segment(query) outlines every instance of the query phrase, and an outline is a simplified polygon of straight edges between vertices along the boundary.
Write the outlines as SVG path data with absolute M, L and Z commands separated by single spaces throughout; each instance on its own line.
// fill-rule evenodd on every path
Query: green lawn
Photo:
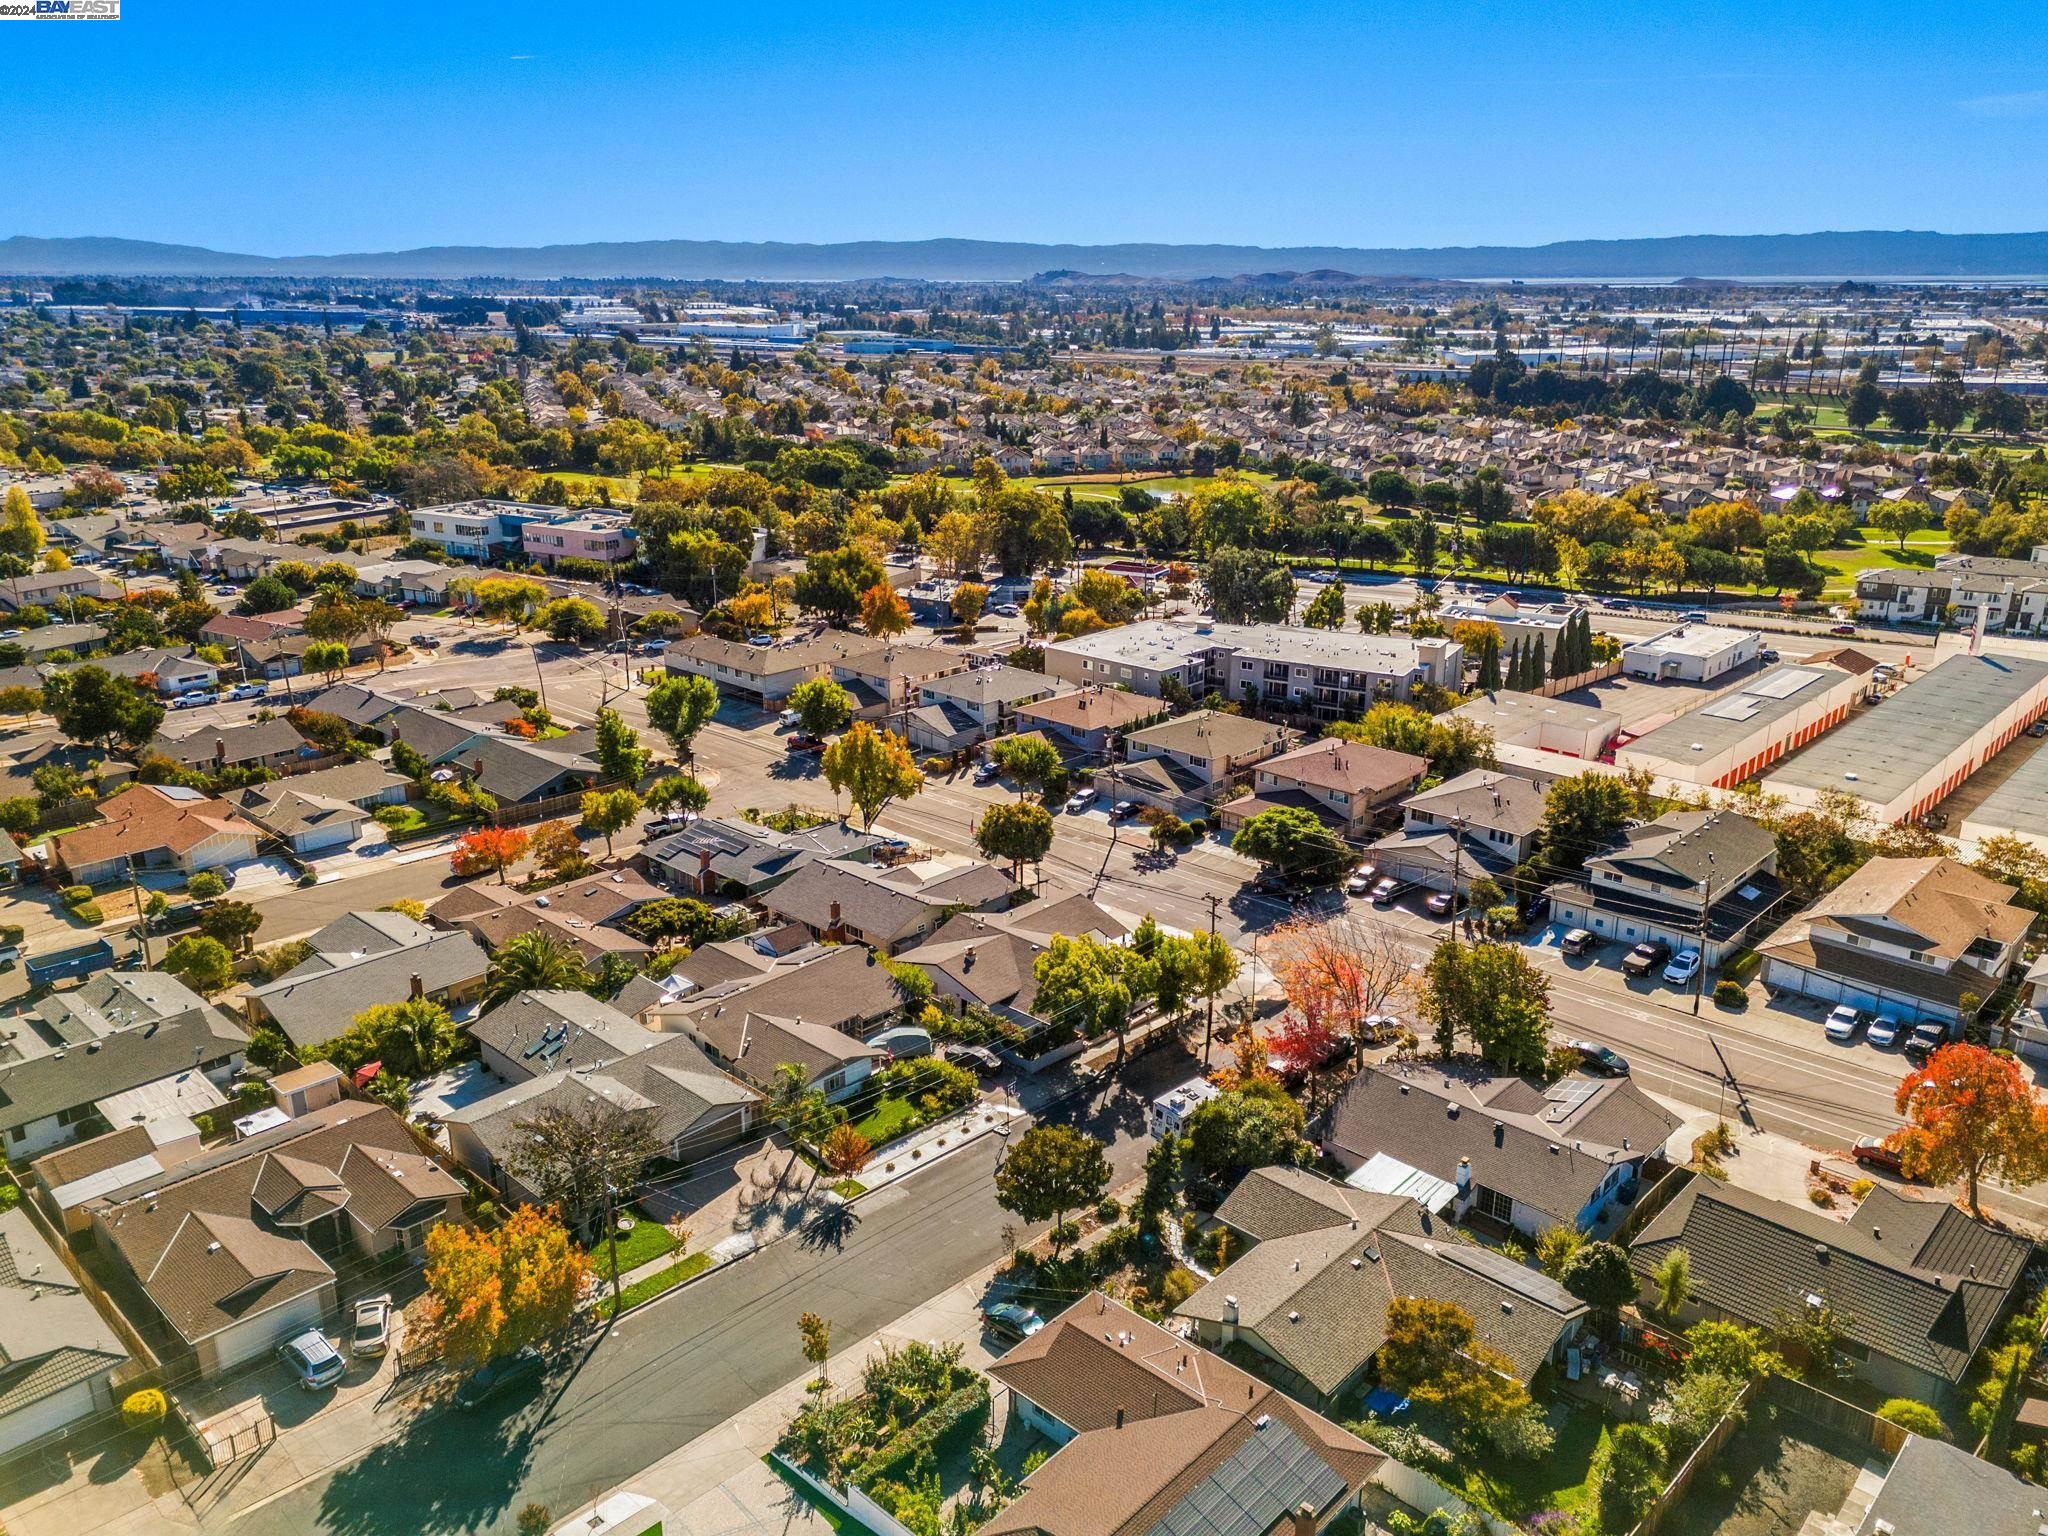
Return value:
M 814 1510 L 834 1536 L 873 1536 L 866 1527 L 844 1512 L 818 1496 L 771 1456 L 764 1456 L 763 1460 L 771 1467 L 777 1477 L 790 1487 L 796 1497 Z
M 713 1261 L 709 1252 L 695 1253 L 624 1288 L 620 1297 L 620 1310 L 627 1309 L 647 1301 L 679 1285 L 710 1268 Z M 610 1316 L 614 1307 L 608 1294 L 596 1303 L 595 1311 L 600 1318 Z
M 854 1128 L 874 1147 L 880 1147 L 884 1143 L 905 1132 L 916 1113 L 914 1106 L 907 1100 L 892 1096 L 884 1096 L 866 1116 L 854 1123 Z
M 1459 1457 L 1456 1464 L 1463 1481 L 1446 1484 L 1470 1502 L 1519 1522 L 1551 1508 L 1574 1512 L 1586 1507 L 1591 1494 L 1586 1483 L 1594 1454 L 1607 1437 L 1607 1426 L 1595 1412 L 1575 1407 L 1566 1414 L 1550 1456 L 1526 1462 Z
M 622 1274 L 674 1250 L 678 1242 L 662 1223 L 635 1218 L 636 1224 L 630 1233 L 622 1234 L 616 1248 L 618 1271 Z M 594 1270 L 602 1281 L 609 1282 L 612 1276 L 610 1244 L 601 1239 L 593 1245 L 590 1254 Z
M 840 1180 L 832 1186 L 835 1193 L 846 1199 L 854 1199 L 866 1192 L 866 1186 L 856 1179 L 849 1177 Z M 0 1187 L 0 1191 L 4 1191 L 4 1187 Z

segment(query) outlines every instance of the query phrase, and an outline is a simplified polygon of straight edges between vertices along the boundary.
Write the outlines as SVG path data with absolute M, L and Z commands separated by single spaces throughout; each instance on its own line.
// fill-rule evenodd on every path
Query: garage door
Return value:
M 274 1310 L 249 1318 L 218 1335 L 212 1340 L 213 1358 L 205 1363 L 209 1374 L 227 1369 L 273 1351 L 277 1345 L 307 1328 L 319 1325 L 325 1315 L 330 1287 L 298 1299 Z

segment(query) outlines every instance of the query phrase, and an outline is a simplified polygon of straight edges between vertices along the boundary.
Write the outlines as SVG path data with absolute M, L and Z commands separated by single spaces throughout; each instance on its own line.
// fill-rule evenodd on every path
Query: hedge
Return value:
M 965 1436 L 980 1432 L 991 1406 L 987 1380 L 978 1374 L 967 1384 L 957 1388 L 939 1403 L 874 1452 L 848 1481 L 866 1490 L 882 1480 L 909 1483 L 931 1469 L 941 1453 Z

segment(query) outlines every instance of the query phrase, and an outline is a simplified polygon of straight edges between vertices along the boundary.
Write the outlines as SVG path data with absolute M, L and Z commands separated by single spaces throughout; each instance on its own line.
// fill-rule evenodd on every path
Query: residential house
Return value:
M 959 911 L 1000 910 L 1008 906 L 1017 888 L 1005 873 L 983 862 L 936 860 L 881 868 L 852 860 L 832 859 L 809 863 L 760 898 L 770 915 L 805 926 L 818 939 L 867 944 L 886 955 L 925 939 L 944 919 Z
M 403 701 L 359 683 L 338 683 L 307 699 L 307 708 L 339 717 L 348 723 L 357 734 L 388 741 L 391 735 L 383 726 L 391 717 L 410 709 Z
M 346 1031 L 357 1014 L 375 1005 L 426 997 L 460 1014 L 480 997 L 490 965 L 485 951 L 468 932 L 438 932 L 397 912 L 357 912 L 338 918 L 309 937 L 309 957 L 276 979 L 250 989 L 244 1002 L 251 1025 L 268 1023 L 280 1029 L 297 1048 L 318 1045 Z
M 287 773 L 299 760 L 317 753 L 283 717 L 268 720 L 203 727 L 177 735 L 160 735 L 151 742 L 147 754 L 168 757 L 182 767 L 205 774 L 230 769 L 262 768 Z
M 1129 937 L 1132 927 L 1082 894 L 1048 895 L 1024 907 L 1001 913 L 961 913 L 946 920 L 926 941 L 899 954 L 901 962 L 919 967 L 933 980 L 936 995 L 986 1009 L 1029 1028 L 1040 1023 L 1034 1012 L 1037 989 L 1034 966 L 1054 934 L 1089 935 L 1112 943 Z
M 672 888 L 704 899 L 729 894 L 755 898 L 807 865 L 827 858 L 866 862 L 886 840 L 876 834 L 862 832 L 841 821 L 785 832 L 741 820 L 701 817 L 679 830 L 650 840 L 642 851 L 650 873 Z
M 1717 968 L 1725 955 L 1744 944 L 1760 919 L 1780 901 L 1785 889 L 1776 876 L 1776 843 L 1770 831 L 1748 817 L 1729 811 L 1676 811 L 1624 832 L 1614 846 L 1586 861 L 1582 877 L 1560 879 L 1550 887 L 1552 921 L 1628 945 L 1659 940 L 1675 949 L 1700 949 L 1707 969 Z
M 1071 750 L 1099 759 L 1132 730 L 1165 717 L 1169 710 L 1157 698 L 1109 687 L 1084 686 L 1074 690 L 1016 706 L 1012 715 L 1019 732 L 1042 731 Z
M 1246 1173 L 1215 1214 L 1238 1240 L 1230 1248 L 1238 1256 L 1174 1312 L 1193 1323 L 1195 1342 L 1220 1350 L 1240 1342 L 1270 1360 L 1298 1397 L 1332 1405 L 1359 1385 L 1386 1336 L 1389 1303 L 1416 1296 L 1459 1306 L 1474 1322 L 1477 1342 L 1501 1354 L 1524 1385 L 1572 1340 L 1587 1312 L 1587 1306 L 1542 1272 L 1465 1238 L 1412 1196 L 1355 1189 L 1299 1168 L 1270 1167 Z
M 221 670 L 212 663 L 199 658 L 189 646 L 155 647 L 96 657 L 86 664 L 153 688 L 164 698 L 172 699 L 217 688 Z M 42 669 L 47 675 L 75 670 L 75 663 L 62 666 L 47 665 Z
M 228 1103 L 222 1090 L 242 1064 L 247 1035 L 223 1011 L 194 994 L 174 977 L 159 973 L 102 972 L 77 989 L 46 999 L 6 1044 L 6 1058 L 0 1061 L 0 1128 L 7 1156 L 17 1164 L 67 1142 L 149 1120 L 209 1111 Z
M 462 1165 L 497 1187 L 508 1200 L 538 1201 L 540 1194 L 520 1174 L 520 1154 L 529 1139 L 520 1127 L 548 1110 L 580 1113 L 602 1103 L 641 1121 L 664 1158 L 680 1164 L 732 1143 L 752 1130 L 763 1096 L 724 1074 L 692 1039 L 680 1034 L 657 1035 L 619 1015 L 601 1037 L 565 1020 L 575 1012 L 572 1004 L 554 1029 L 571 1031 L 593 1059 L 586 1064 L 569 1064 L 566 1049 L 552 1068 L 513 1078 L 513 1086 L 450 1111 L 444 1118 L 451 1152 Z M 634 1049 L 612 1053 L 599 1042 L 615 1035 Z M 522 1058 L 527 1066 L 541 1057 Z M 622 1035 L 630 1029 L 640 1040 Z
M 1940 1439 L 1909 1435 L 1855 1524 L 1823 1519 L 1813 1536 L 1907 1536 L 1919 1532 L 1965 1532 L 1972 1536 L 2037 1536 L 2043 1521 L 2044 1505 L 2040 1487 L 1965 1449 Z M 1856 1508 L 1863 1479 L 1843 1512 Z
M 1951 1026 L 1967 1020 L 1965 998 L 1974 997 L 1980 1005 L 1995 995 L 2018 961 L 2035 914 L 2017 904 L 2018 891 L 1945 856 L 1915 858 L 1873 858 L 1760 947 L 1764 982 L 1769 989 L 1853 1006 L 1907 1021 L 1926 1016 Z
M 798 685 L 813 678 L 830 677 L 840 663 L 883 649 L 885 642 L 862 636 L 822 632 L 811 637 L 757 646 L 700 633 L 668 648 L 663 659 L 667 671 L 708 677 L 724 694 L 758 705 L 779 704 Z
M 78 566 L 61 571 L 36 573 L 0 579 L 0 608 L 14 613 L 28 607 L 61 608 L 67 599 L 82 597 L 109 601 L 121 595 L 121 590 L 89 567 Z
M 59 1147 L 30 1162 L 22 1182 L 71 1239 L 90 1233 L 89 1201 L 109 1189 L 125 1186 L 150 1175 L 162 1173 L 202 1151 L 199 1129 L 189 1116 L 167 1116 L 135 1123 Z
M 817 1090 L 835 1104 L 860 1092 L 877 1064 L 885 1060 L 887 1053 L 825 1024 L 752 1012 L 741 998 L 730 1007 L 716 1006 L 682 1018 L 673 1033 L 696 1043 L 710 1060 L 742 1080 L 764 1090 L 772 1087 L 782 1065 L 795 1065 L 802 1070 L 807 1088 Z
M 587 965 L 599 965 L 608 953 L 642 957 L 650 951 L 646 942 L 617 926 L 647 903 L 664 897 L 665 892 L 630 870 L 597 873 L 529 895 L 504 886 L 472 881 L 434 902 L 429 914 L 436 924 L 469 932 L 493 952 L 519 933 L 539 933 L 576 952 Z
M 190 1351 L 200 1374 L 210 1376 L 263 1355 L 294 1334 L 334 1319 L 341 1302 L 332 1254 L 344 1267 L 397 1251 L 419 1263 L 431 1227 L 463 1220 L 464 1185 L 425 1153 L 401 1119 L 383 1105 L 350 1100 L 200 1155 L 166 1172 L 103 1194 L 90 1207 L 97 1248 L 124 1270 L 164 1326 Z
M 1260 763 L 1255 773 L 1252 792 L 1224 805 L 1219 816 L 1226 831 L 1237 828 L 1249 817 L 1276 808 L 1307 809 L 1341 836 L 1354 839 L 1369 832 L 1380 810 L 1419 785 L 1429 768 L 1426 758 L 1338 738 L 1326 738 Z
M 931 680 L 966 671 L 971 657 L 958 650 L 893 642 L 852 651 L 830 664 L 831 676 L 852 695 L 856 703 L 856 718 L 876 719 L 915 707 L 921 688 Z
M 909 742 L 917 750 L 933 753 L 961 751 L 1006 733 L 1013 725 L 1018 707 L 1070 691 L 1072 685 L 1039 673 L 1006 665 L 973 668 L 925 680 L 918 688 L 919 707 L 909 711 L 905 719 Z
M 106 641 L 106 632 L 101 625 L 94 623 L 57 623 L 26 631 L 7 643 L 19 647 L 32 664 L 56 658 L 60 651 L 76 656 L 87 656 L 97 651 Z
M 454 768 L 470 783 L 488 792 L 502 804 L 527 804 L 594 788 L 604 780 L 598 759 L 566 737 L 545 741 L 529 742 L 486 732 L 473 732 L 458 746 L 428 759 L 433 766 Z
M 7 1455 L 88 1419 L 103 1419 L 119 1407 L 113 1376 L 131 1359 L 126 1346 L 72 1268 L 51 1248 L 25 1210 L 0 1210 L 0 1455 Z
M 350 801 L 308 790 L 295 781 L 283 779 L 235 791 L 230 800 L 244 817 L 303 857 L 352 846 L 371 817 L 371 811 Z
M 73 884 L 96 885 L 126 878 L 131 868 L 177 869 L 185 873 L 228 867 L 254 859 L 260 831 L 236 813 L 231 803 L 179 785 L 135 785 L 100 805 L 101 820 L 49 840 L 55 863 Z
M 659 997 L 643 1003 L 635 999 L 634 1013 L 652 1030 L 691 1032 L 701 1020 L 735 1017 L 746 1012 L 803 1022 L 862 1038 L 900 1014 L 905 999 L 888 968 L 858 946 L 803 943 L 799 934 L 789 936 L 794 947 L 778 947 L 775 934 L 700 946 L 659 983 Z M 621 993 L 621 1012 L 629 1000 Z
M 1157 759 L 1169 760 L 1188 770 L 1203 784 L 1227 783 L 1253 766 L 1284 752 L 1297 736 L 1286 727 L 1253 718 L 1210 710 L 1201 710 L 1134 731 L 1125 738 L 1126 759 L 1130 764 Z
M 1946 1200 L 1914 1200 L 1881 1185 L 1872 1188 L 1845 1223 L 1810 1207 L 1779 1202 L 1720 1180 L 1696 1178 L 1647 1223 L 1630 1247 L 1631 1263 L 1646 1282 L 1675 1248 L 1689 1254 L 1691 1285 L 1680 1319 L 1722 1318 L 1777 1331 L 1786 1317 L 1827 1311 L 1841 1336 L 1836 1348 L 1852 1375 L 1885 1396 L 1906 1396 L 1939 1405 L 1950 1403 L 2022 1280 L 2033 1247 L 2029 1240 L 1974 1220 Z
M 1475 769 L 1403 800 L 1404 825 L 1369 846 L 1366 856 L 1379 872 L 1437 890 L 1467 893 L 1474 878 L 1485 874 L 1500 883 L 1529 856 L 1544 822 L 1545 792 L 1526 778 L 1489 769 Z
M 1360 1494 L 1387 1462 L 1383 1454 L 1248 1372 L 1097 1292 L 1079 1299 L 989 1367 L 989 1375 L 1009 1388 L 1010 1414 L 1055 1443 L 1056 1451 L 1025 1478 L 1019 1495 L 981 1528 L 987 1536 L 1151 1536 L 1166 1531 L 1211 1536 L 1316 1536 L 1359 1507 Z
M 1938 557 L 1932 570 L 1880 568 L 1860 573 L 1855 584 L 1860 613 L 1883 622 L 1976 625 L 1981 615 L 1986 630 L 2031 634 L 2040 632 L 2048 620 L 2048 560 L 2020 560 L 1977 555 L 1946 554 Z
M 1566 1078 L 1547 1084 L 1536 1079 L 1448 1070 L 1439 1064 L 1393 1061 L 1368 1067 L 1346 1085 L 1328 1115 L 1323 1138 L 1325 1153 L 1352 1185 L 1370 1189 L 1411 1188 L 1414 1173 L 1452 1187 L 1448 1208 L 1458 1219 L 1481 1217 L 1531 1238 L 1553 1224 L 1595 1230 L 1616 1208 L 1621 1192 L 1638 1183 L 1644 1161 L 1657 1154 L 1681 1122 L 1626 1079 Z
M 466 1026 L 466 1032 L 478 1043 L 481 1064 L 496 1077 L 513 1084 L 578 1068 L 596 1066 L 647 1049 L 663 1038 L 610 1004 L 579 991 L 537 990 L 522 992 L 495 1005 Z

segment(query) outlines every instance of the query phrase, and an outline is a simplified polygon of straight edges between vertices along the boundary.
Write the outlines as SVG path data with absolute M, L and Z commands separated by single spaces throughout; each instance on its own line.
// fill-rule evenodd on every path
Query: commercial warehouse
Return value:
M 1800 752 L 1765 780 L 1765 789 L 1800 807 L 1816 806 L 1825 790 L 1842 790 L 1860 797 L 1873 820 L 1899 823 L 1925 814 L 2048 709 L 2048 662 L 2001 654 L 1951 656 L 1874 708 Z
M 1474 694 L 1454 711 L 1457 716 L 1491 732 L 1497 747 L 1510 747 L 1591 760 L 1599 758 L 1622 729 L 1622 717 L 1614 712 L 1525 692 L 1504 689 Z
M 1643 769 L 1674 783 L 1725 789 L 1740 783 L 1844 721 L 1853 701 L 1866 685 L 1855 675 L 1832 664 L 1791 663 L 1774 666 L 1747 683 L 1617 748 L 1614 763 L 1623 770 Z
M 1956 833 L 1964 842 L 1980 842 L 1992 836 L 2015 836 L 2048 852 L 2048 750 L 2038 749 L 1964 819 Z
M 1757 659 L 1760 649 L 1759 634 L 1694 622 L 1626 645 L 1621 655 L 1623 669 L 1627 674 L 1659 681 L 1709 682 Z

